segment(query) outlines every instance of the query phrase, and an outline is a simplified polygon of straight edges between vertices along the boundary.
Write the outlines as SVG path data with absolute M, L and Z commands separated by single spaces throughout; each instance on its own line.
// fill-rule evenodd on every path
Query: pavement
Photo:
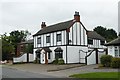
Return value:
M 34 73 L 47 74 L 47 75 L 59 77 L 64 78 L 68 77 L 73 74 L 83 73 L 96 72 L 118 72 L 118 69 L 114 69 L 108 68 L 98 69 L 98 67 L 97 69 L 98 65 L 90 65 L 76 64 L 59 65 L 47 64 L 36 64 L 30 63 L 28 64 L 13 64 L 15 65 L 10 64 L 2 65 L 5 67 L 19 70 L 24 71 L 32 72 Z

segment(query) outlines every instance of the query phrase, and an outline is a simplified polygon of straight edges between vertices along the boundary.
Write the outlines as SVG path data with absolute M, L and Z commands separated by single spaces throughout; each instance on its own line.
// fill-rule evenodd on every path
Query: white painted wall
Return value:
M 93 45 L 89 44 L 88 45 L 89 48 L 108 48 L 106 46 L 102 45 L 101 46 L 100 40 L 96 39 L 93 39 Z
M 108 46 L 108 55 L 112 55 L 114 58 L 115 54 L 115 50 L 114 46 Z
M 67 49 L 68 54 L 67 52 L 68 63 L 85 63 L 85 59 L 86 54 L 82 52 L 79 53 L 79 50 L 82 50 L 86 52 L 87 50 L 88 52 L 88 48 L 87 47 L 77 46 L 68 46 Z M 80 59 L 80 58 L 84 58 L 84 59 Z
M 23 55 L 19 57 L 13 58 L 13 63 L 22 62 L 27 62 L 27 53 L 23 54 Z M 34 60 L 34 54 L 29 54 L 29 62 L 33 62 Z
M 87 65 L 94 64 L 96 64 L 96 52 L 94 50 L 91 55 L 88 57 L 87 58 Z M 88 56 L 89 53 L 91 52 L 87 53 Z
M 82 27 L 84 26 L 80 26 L 82 25 L 78 22 L 77 22 L 74 24 L 73 25 L 70 29 L 69 36 L 69 40 L 73 41 L 69 44 L 78 45 L 87 45 L 87 37 L 86 30 Z

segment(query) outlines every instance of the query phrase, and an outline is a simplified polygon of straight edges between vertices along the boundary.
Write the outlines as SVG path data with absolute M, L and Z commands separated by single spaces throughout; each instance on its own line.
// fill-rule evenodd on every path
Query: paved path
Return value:
M 118 69 L 93 69 L 97 67 L 97 65 L 90 65 L 79 67 L 69 69 L 57 71 L 47 72 L 48 69 L 52 69 L 56 67 L 58 67 L 58 65 L 49 65 L 35 64 L 17 64 L 15 65 L 9 66 L 5 66 L 7 67 L 16 69 L 24 71 L 27 71 L 35 73 L 39 73 L 44 75 L 45 74 L 46 75 L 60 77 L 60 78 L 67 77 L 70 75 L 80 73 L 97 72 L 118 72 Z

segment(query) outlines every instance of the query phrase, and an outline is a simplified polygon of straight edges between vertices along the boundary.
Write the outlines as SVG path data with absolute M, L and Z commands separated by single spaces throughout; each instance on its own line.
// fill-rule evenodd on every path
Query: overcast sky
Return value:
M 69 20 L 73 19 L 75 11 L 77 11 L 79 12 L 81 17 L 81 21 L 85 26 L 87 30 L 93 30 L 94 27 L 98 26 L 102 26 L 108 28 L 112 28 L 118 32 L 118 1 L 120 0 L 1 0 L 0 5 L 0 34 L 2 34 L 6 32 L 8 33 L 14 30 L 27 30 L 33 34 L 35 34 L 40 28 L 41 22 L 46 22 L 46 25 L 50 25 L 68 20 Z

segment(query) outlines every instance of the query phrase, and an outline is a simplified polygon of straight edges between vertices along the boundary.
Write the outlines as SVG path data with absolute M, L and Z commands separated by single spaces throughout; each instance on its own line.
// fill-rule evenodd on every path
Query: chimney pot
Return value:
M 41 29 L 45 28 L 46 26 L 45 22 L 42 22 L 41 27 Z
M 76 22 L 80 22 L 80 17 L 79 12 L 75 11 L 74 20 L 76 20 Z

